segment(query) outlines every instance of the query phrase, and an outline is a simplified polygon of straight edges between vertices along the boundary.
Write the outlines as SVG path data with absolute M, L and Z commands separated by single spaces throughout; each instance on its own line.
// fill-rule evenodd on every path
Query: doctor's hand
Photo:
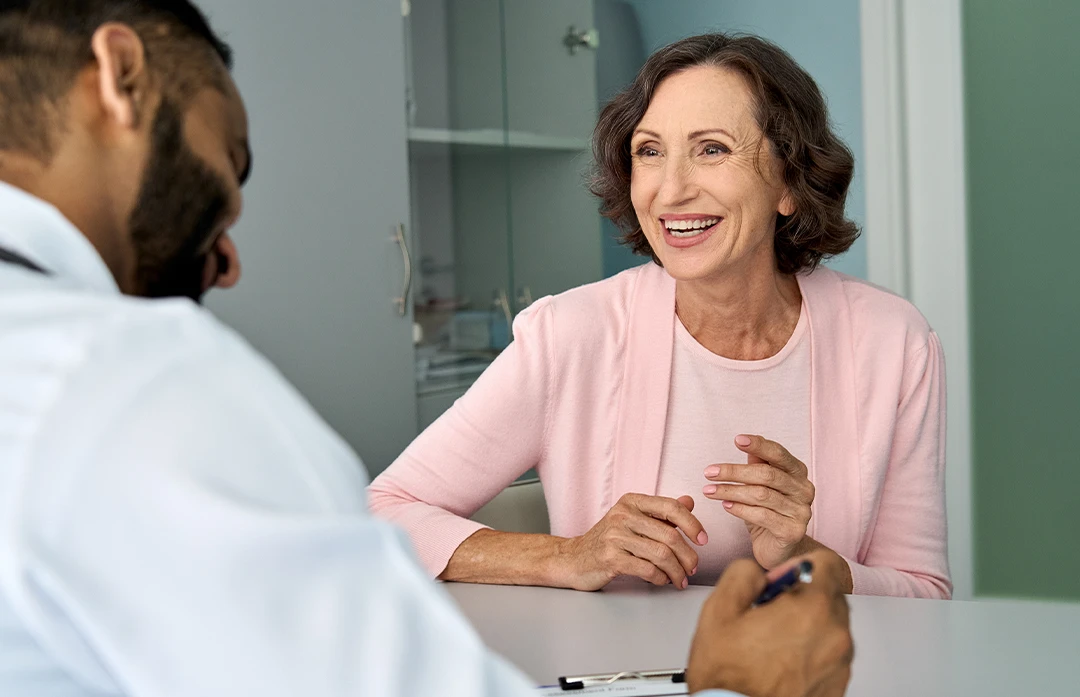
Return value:
M 730 565 L 703 607 L 691 648 L 686 675 L 690 693 L 708 689 L 726 689 L 752 697 L 838 697 L 844 694 L 850 677 L 854 649 L 850 631 L 848 606 L 842 588 L 844 572 L 842 559 L 830 553 L 814 553 L 804 557 L 813 563 L 813 582 L 804 585 L 800 584 L 763 606 L 751 607 L 769 579 L 777 578 L 792 565 L 786 564 L 767 576 L 751 560 L 739 560 Z
M 747 464 L 713 464 L 705 469 L 705 477 L 712 482 L 702 489 L 706 497 L 720 501 L 727 511 L 745 522 L 751 537 L 754 557 L 766 569 L 774 568 L 795 556 L 811 551 L 819 545 L 805 536 L 811 516 L 811 507 L 815 497 L 815 487 L 809 480 L 807 467 L 779 444 L 758 436 L 741 435 L 735 438 L 736 447 L 747 454 Z
M 688 495 L 676 499 L 640 494 L 625 494 L 601 520 L 582 536 L 563 540 L 559 545 L 558 556 L 565 576 L 558 585 L 579 590 L 598 590 L 619 576 L 635 576 L 657 585 L 673 584 L 677 588 L 687 588 L 689 576 L 697 571 L 698 556 L 686 538 L 700 546 L 707 543 L 708 538 L 701 524 L 692 513 L 694 502 Z

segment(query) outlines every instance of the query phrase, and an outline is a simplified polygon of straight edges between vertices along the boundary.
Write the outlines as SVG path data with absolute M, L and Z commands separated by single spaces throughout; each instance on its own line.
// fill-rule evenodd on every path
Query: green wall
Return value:
M 968 166 L 974 422 L 975 589 L 977 594 L 1080 599 L 1080 279 L 1080 38 L 1080 3 L 1069 0 L 996 1 L 969 0 L 963 5 L 964 56 Z

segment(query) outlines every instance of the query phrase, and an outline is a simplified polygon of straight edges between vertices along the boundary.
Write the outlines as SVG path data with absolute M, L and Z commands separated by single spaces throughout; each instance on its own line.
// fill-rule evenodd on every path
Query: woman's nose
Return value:
M 671 161 L 665 165 L 662 182 L 658 194 L 658 202 L 667 206 L 673 206 L 693 199 L 696 195 L 697 188 L 694 184 L 692 166 L 688 163 L 677 161 Z

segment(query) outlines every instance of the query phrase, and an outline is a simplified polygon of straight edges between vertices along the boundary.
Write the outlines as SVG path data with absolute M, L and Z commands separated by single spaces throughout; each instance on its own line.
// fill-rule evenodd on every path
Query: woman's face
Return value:
M 753 96 L 744 79 L 733 70 L 699 65 L 668 77 L 657 88 L 648 109 L 632 135 L 631 199 L 639 222 L 653 250 L 671 276 L 682 281 L 707 280 L 743 265 L 770 270 L 774 268 L 773 238 L 777 213 L 790 215 L 795 208 L 781 177 L 780 163 L 765 140 L 755 118 Z

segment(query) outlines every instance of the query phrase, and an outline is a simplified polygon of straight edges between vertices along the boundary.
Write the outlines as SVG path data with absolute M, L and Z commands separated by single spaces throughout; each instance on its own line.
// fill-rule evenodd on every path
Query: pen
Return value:
M 812 579 L 812 562 L 805 560 L 777 579 L 767 585 L 753 605 L 759 606 L 769 602 L 785 591 L 800 583 L 810 583 Z

